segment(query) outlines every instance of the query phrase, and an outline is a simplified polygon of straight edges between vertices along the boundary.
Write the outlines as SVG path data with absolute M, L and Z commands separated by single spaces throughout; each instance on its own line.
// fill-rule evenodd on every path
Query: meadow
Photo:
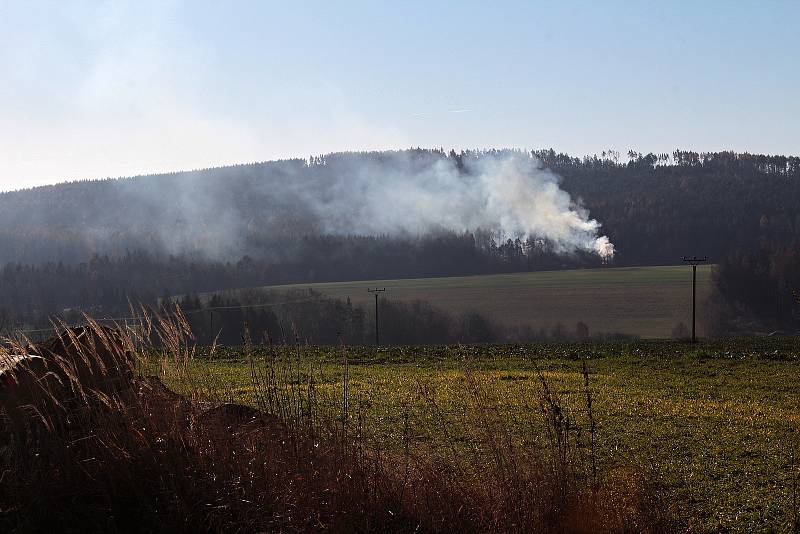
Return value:
M 365 290 L 370 287 L 386 287 L 385 297 L 397 300 L 425 300 L 447 311 L 455 313 L 475 311 L 499 321 L 507 326 L 550 328 L 560 324 L 572 331 L 579 320 L 587 323 L 591 333 L 618 333 L 648 338 L 669 338 L 679 322 L 690 328 L 691 314 L 691 270 L 685 266 L 670 266 L 603 268 L 457 277 L 300 284 L 262 287 L 257 290 L 281 292 L 296 289 L 311 288 L 333 298 L 348 298 L 355 304 L 372 305 L 372 296 Z M 711 291 L 711 265 L 698 267 L 698 314 L 702 318 L 703 304 Z M 705 330 L 700 322 L 697 330 L 701 336 Z M 233 294 L 244 290 L 234 290 L 226 293 Z
M 379 438 L 380 446 L 391 452 L 412 448 L 434 459 L 444 448 L 455 454 L 476 453 L 483 429 L 492 422 L 476 419 L 465 383 L 481 383 L 482 405 L 490 405 L 508 430 L 508 441 L 523 450 L 543 446 L 530 437 L 546 435 L 546 428 L 531 429 L 540 422 L 542 387 L 558 398 L 578 443 L 592 441 L 592 458 L 599 472 L 637 472 L 655 484 L 686 530 L 751 532 L 771 528 L 788 532 L 798 520 L 798 454 L 800 450 L 800 361 L 795 340 L 787 338 L 752 338 L 711 341 L 695 345 L 663 341 L 465 346 L 396 347 L 218 347 L 210 360 L 201 350 L 188 365 L 189 373 L 173 374 L 168 382 L 177 389 L 203 390 L 203 396 L 259 405 L 258 387 L 254 387 L 253 362 L 268 362 L 272 369 L 282 368 L 284 388 L 306 393 L 311 380 L 316 403 L 340 414 L 339 420 L 359 433 Z M 586 410 L 587 377 L 593 410 Z

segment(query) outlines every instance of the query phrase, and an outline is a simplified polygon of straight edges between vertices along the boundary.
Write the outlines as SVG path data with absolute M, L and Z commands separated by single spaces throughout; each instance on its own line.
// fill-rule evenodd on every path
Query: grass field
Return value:
M 446 413 L 458 413 L 464 405 L 464 366 L 469 367 L 495 396 L 510 427 L 521 436 L 542 387 L 536 371 L 540 369 L 566 405 L 575 407 L 576 422 L 583 425 L 581 360 L 587 358 L 597 423 L 597 452 L 601 469 L 631 468 L 647 474 L 664 488 L 676 514 L 688 521 L 689 530 L 752 532 L 772 527 L 786 532 L 797 515 L 797 455 L 800 451 L 800 362 L 794 339 L 761 338 L 717 341 L 694 346 L 667 341 L 620 344 L 541 344 L 490 346 L 357 348 L 347 349 L 351 415 L 396 448 L 402 441 L 404 415 L 409 413 L 414 444 L 428 444 L 431 450 L 454 443 L 470 447 L 470 436 L 480 431 L 480 426 L 441 425 L 431 413 L 431 405 Z M 253 402 L 250 371 L 239 348 L 220 348 L 219 360 L 197 360 L 191 365 L 194 384 L 201 383 L 207 391 L 239 401 Z M 293 355 L 300 367 L 314 365 L 319 372 L 318 388 L 336 399 L 343 385 L 342 351 L 307 346 Z M 268 350 L 255 348 L 257 357 L 267 355 Z
M 312 288 L 333 297 L 349 298 L 355 303 L 370 305 L 372 297 L 365 291 L 369 287 L 386 287 L 388 298 L 403 300 L 426 300 L 448 311 L 459 312 L 475 310 L 497 321 L 511 326 L 553 327 L 560 323 L 571 331 L 579 320 L 585 322 L 593 333 L 621 333 L 650 338 L 670 338 L 673 329 L 680 321 L 690 328 L 691 312 L 691 270 L 685 266 L 658 266 L 654 267 L 608 268 L 440 278 L 364 281 L 270 286 L 264 289 L 279 291 L 302 288 Z M 698 270 L 698 312 L 702 317 L 703 305 L 710 291 L 711 266 L 700 266 Z M 705 331 L 700 320 L 698 327 L 700 336 Z

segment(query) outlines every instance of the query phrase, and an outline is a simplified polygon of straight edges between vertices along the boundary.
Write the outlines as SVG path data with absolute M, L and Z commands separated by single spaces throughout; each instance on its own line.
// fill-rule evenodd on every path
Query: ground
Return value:
M 672 338 L 673 329 L 682 322 L 687 328 L 691 328 L 691 271 L 688 266 L 672 266 L 604 268 L 458 277 L 323 283 L 271 286 L 262 289 L 279 291 L 302 288 L 312 288 L 333 297 L 348 298 L 355 303 L 372 306 L 372 296 L 365 291 L 369 287 L 386 287 L 385 297 L 404 300 L 422 299 L 453 312 L 478 311 L 493 319 L 512 326 L 553 327 L 560 323 L 570 331 L 574 331 L 576 323 L 581 320 L 588 325 L 591 333 L 621 333 L 648 338 Z M 711 289 L 711 266 L 699 266 L 697 292 L 698 314 L 702 320 L 703 305 Z M 698 320 L 699 335 L 704 333 L 703 322 Z
M 773 526 L 787 530 L 800 499 L 796 485 L 800 450 L 800 361 L 794 339 L 760 338 L 715 341 L 693 345 L 662 341 L 619 343 L 507 345 L 328 349 L 308 346 L 288 353 L 296 369 L 315 369 L 318 393 L 337 411 L 343 391 L 344 359 L 347 355 L 350 420 L 358 420 L 388 447 L 400 447 L 405 420 L 409 420 L 413 441 L 433 451 L 444 446 L 467 446 L 478 427 L 447 424 L 432 415 L 432 405 L 446 414 L 462 412 L 466 365 L 496 399 L 512 433 L 527 447 L 527 420 L 533 420 L 541 387 L 539 370 L 570 409 L 576 425 L 588 427 L 581 369 L 584 358 L 587 362 L 597 424 L 596 447 L 600 469 L 635 468 L 663 487 L 677 515 L 687 519 L 692 530 L 727 530 L 750 532 Z M 191 364 L 193 385 L 202 384 L 204 391 L 255 404 L 251 373 L 241 348 L 222 348 L 214 360 L 198 358 Z M 256 360 L 270 357 L 267 348 L 255 348 Z M 307 377 L 301 371 L 297 384 Z

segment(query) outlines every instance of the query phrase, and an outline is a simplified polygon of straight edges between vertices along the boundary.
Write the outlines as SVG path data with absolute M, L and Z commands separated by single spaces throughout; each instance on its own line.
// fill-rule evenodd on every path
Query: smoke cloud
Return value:
M 559 253 L 592 252 L 607 260 L 614 256 L 614 246 L 607 236 L 599 235 L 600 225 L 559 186 L 559 176 L 542 167 L 538 159 L 518 153 L 485 156 L 478 158 L 464 158 L 461 170 L 453 158 L 441 158 L 428 165 L 420 165 L 397 155 L 391 162 L 369 163 L 335 174 L 336 178 L 318 191 L 298 191 L 300 204 L 306 204 L 327 234 L 421 234 L 439 229 L 458 231 L 490 230 L 499 239 L 544 239 L 550 241 Z
M 0 195 L 0 227 L 6 228 L 9 240 L 0 252 L 2 261 L 84 261 L 90 253 L 124 254 L 129 250 L 142 250 L 228 261 L 247 255 L 291 261 L 304 236 L 343 235 L 412 237 L 447 232 L 479 232 L 482 246 L 493 238 L 497 244 L 508 239 L 528 239 L 557 253 L 589 252 L 607 260 L 614 256 L 614 246 L 607 236 L 600 234 L 601 225 L 559 185 L 560 178 L 530 155 L 519 151 L 473 152 L 451 158 L 438 151 L 412 150 L 384 152 L 331 154 L 311 161 L 290 160 L 100 182 L 84 182 Z

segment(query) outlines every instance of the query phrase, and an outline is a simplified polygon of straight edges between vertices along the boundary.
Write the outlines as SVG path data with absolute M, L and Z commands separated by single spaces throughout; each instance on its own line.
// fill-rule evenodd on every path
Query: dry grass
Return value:
M 302 358 L 302 346 L 286 357 L 284 352 L 246 350 L 257 409 L 227 403 L 227 394 L 208 390 L 190 370 L 195 346 L 181 313 L 153 320 L 147 314 L 112 341 L 105 329 L 89 320 L 96 339 L 106 340 L 116 354 L 134 354 L 135 369 L 132 386 L 110 394 L 71 371 L 69 402 L 54 396 L 44 381 L 35 377 L 25 407 L 5 405 L 5 411 L 32 414 L 21 427 L 6 417 L 0 457 L 0 529 L 4 531 L 155 532 L 357 531 L 580 532 L 654 532 L 675 530 L 656 491 L 640 473 L 624 470 L 599 474 L 594 463 L 591 385 L 585 372 L 584 393 L 591 427 L 583 428 L 540 373 L 541 394 L 527 406 L 533 435 L 523 442 L 513 437 L 492 390 L 465 364 L 462 382 L 463 411 L 456 413 L 437 410 L 436 396 L 421 383 L 416 394 L 432 409 L 440 429 L 472 424 L 479 437 L 466 450 L 451 440 L 436 444 L 416 438 L 411 412 L 403 414 L 402 447 L 387 447 L 384 437 L 371 431 L 358 406 L 353 406 L 346 377 L 338 389 L 320 388 L 321 372 Z M 154 377 L 145 377 L 154 369 L 180 376 L 187 396 L 176 395 Z M 99 345 L 77 341 L 83 358 L 99 358 Z M 348 377 L 348 351 L 341 347 L 341 371 Z

